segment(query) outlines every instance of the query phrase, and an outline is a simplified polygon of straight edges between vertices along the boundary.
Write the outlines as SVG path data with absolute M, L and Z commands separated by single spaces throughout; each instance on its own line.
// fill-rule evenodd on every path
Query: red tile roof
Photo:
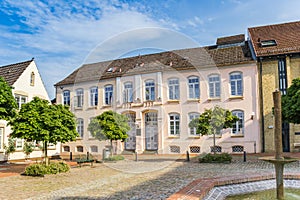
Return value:
M 253 45 L 254 51 L 257 57 L 269 56 L 280 55 L 295 53 L 300 53 L 300 21 L 293 22 L 280 24 L 271 25 L 256 27 L 249 28 L 248 30 L 252 45 Z M 261 41 L 267 41 L 270 40 L 275 40 L 277 45 L 273 46 L 269 46 L 261 47 Z
M 0 69 L 0 76 L 4 78 L 7 83 L 12 86 L 14 84 L 24 71 L 29 65 L 33 60 L 34 59 L 27 61 L 14 64 L 7 65 L 5 66 L 1 66 Z
M 136 74 L 142 74 L 161 71 L 174 70 L 181 70 L 196 69 L 210 67 L 218 67 L 254 62 L 251 56 L 250 50 L 247 41 L 245 44 L 224 48 L 218 48 L 217 45 L 205 47 L 177 50 L 153 54 L 143 55 L 139 56 L 108 61 L 90 64 L 85 64 L 73 72 L 63 80 L 57 83 L 55 86 L 74 84 L 81 82 L 98 80 Z

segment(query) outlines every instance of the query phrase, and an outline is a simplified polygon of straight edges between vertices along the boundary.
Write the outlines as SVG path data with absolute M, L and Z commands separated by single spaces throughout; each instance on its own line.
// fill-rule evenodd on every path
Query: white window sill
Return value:
M 244 137 L 244 134 L 240 134 L 239 132 L 239 134 L 235 134 L 231 133 L 231 137 Z
M 242 99 L 243 101 L 244 97 L 245 96 L 230 96 L 229 99 L 231 100 L 238 99 Z
M 168 138 L 171 139 L 177 139 L 181 137 L 178 135 L 169 135 Z

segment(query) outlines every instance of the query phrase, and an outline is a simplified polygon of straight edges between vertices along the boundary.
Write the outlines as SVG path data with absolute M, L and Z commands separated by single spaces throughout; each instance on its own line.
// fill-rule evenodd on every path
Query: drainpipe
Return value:
M 262 57 L 260 57 L 258 58 L 259 64 L 259 93 L 260 107 L 261 123 L 261 132 L 262 136 L 261 138 L 262 152 L 265 152 L 265 133 L 264 129 L 265 125 L 264 120 L 264 109 L 263 98 L 263 94 L 262 77 Z

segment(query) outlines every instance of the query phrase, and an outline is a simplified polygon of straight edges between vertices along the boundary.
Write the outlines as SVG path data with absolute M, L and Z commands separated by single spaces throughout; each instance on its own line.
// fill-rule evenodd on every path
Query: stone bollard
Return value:
M 243 161 L 246 162 L 246 151 L 244 151 L 243 154 Z
M 70 152 L 70 161 L 72 161 L 72 152 Z
M 190 160 L 190 158 L 189 153 L 190 152 L 186 151 L 186 157 L 188 159 L 186 159 L 188 163 Z

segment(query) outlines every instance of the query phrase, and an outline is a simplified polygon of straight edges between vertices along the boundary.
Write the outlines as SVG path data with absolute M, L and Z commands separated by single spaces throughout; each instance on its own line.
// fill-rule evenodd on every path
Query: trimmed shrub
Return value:
M 51 163 L 47 166 L 44 164 L 39 164 L 41 163 L 35 164 L 33 164 L 25 168 L 25 170 L 24 174 L 30 176 L 43 176 L 46 174 L 56 174 L 60 173 L 67 172 L 71 169 L 70 168 L 67 164 L 63 162 L 58 162 L 60 163 Z
M 202 163 L 231 163 L 232 157 L 231 155 L 227 153 L 218 154 L 214 154 L 208 153 L 210 154 L 206 154 L 203 156 L 199 157 L 199 162 Z

